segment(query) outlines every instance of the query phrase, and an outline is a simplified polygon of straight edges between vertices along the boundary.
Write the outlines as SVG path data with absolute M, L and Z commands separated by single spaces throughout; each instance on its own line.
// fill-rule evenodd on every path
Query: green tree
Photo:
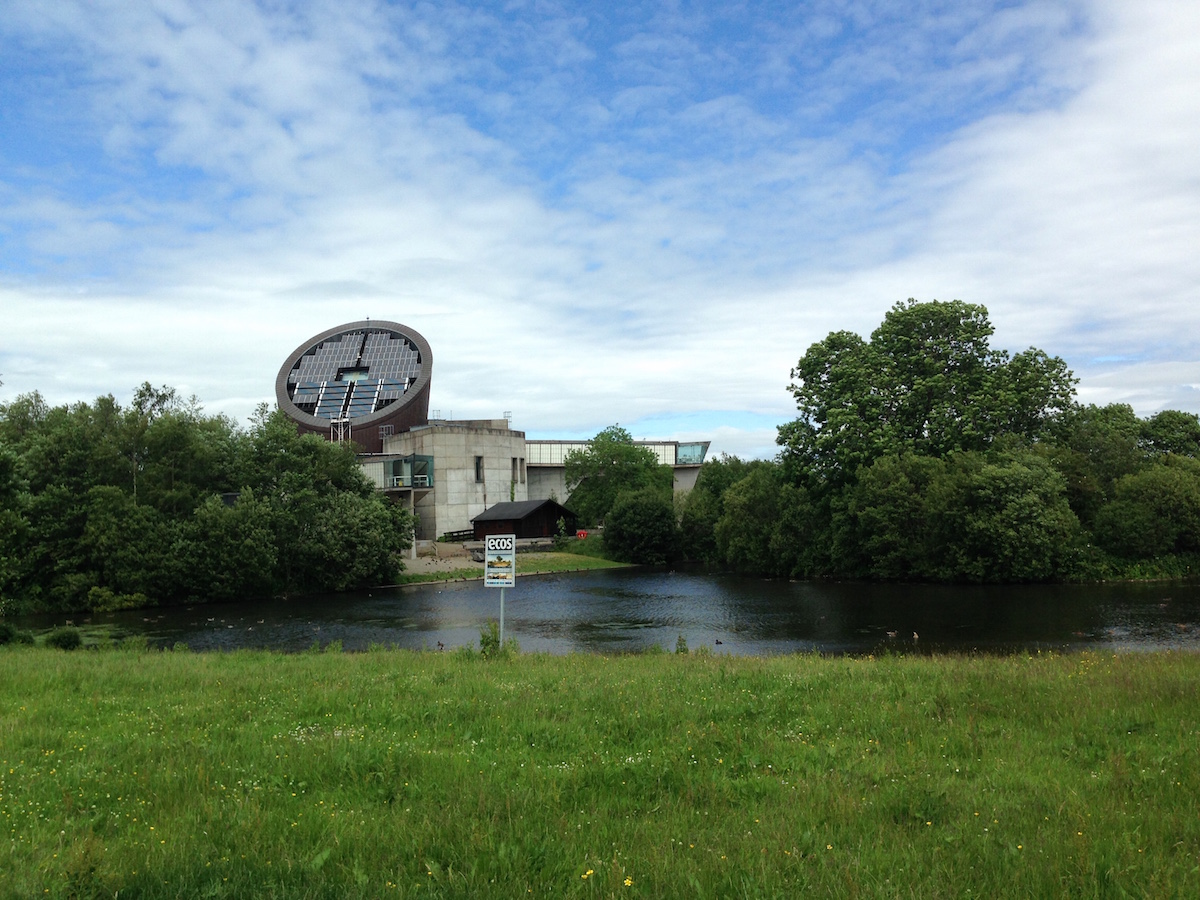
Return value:
M 181 549 L 186 555 L 186 586 L 189 596 L 209 600 L 234 600 L 243 598 L 268 596 L 277 589 L 276 576 L 278 560 L 272 509 L 247 488 L 230 505 L 214 495 L 199 505 L 189 523 Z
M 881 457 L 860 472 L 856 483 L 847 487 L 833 505 L 831 529 L 832 553 L 831 573 L 844 577 L 895 580 L 927 579 L 933 577 L 940 549 L 935 515 L 946 502 L 938 500 L 945 493 L 947 478 L 946 460 L 909 454 Z
M 1097 541 L 1108 551 L 1122 557 L 1134 559 L 1151 558 L 1167 554 L 1200 551 L 1200 462 L 1189 458 L 1171 455 L 1139 472 L 1123 476 L 1115 483 L 1113 500 L 1103 507 L 1097 515 L 1094 531 Z
M 715 536 L 715 527 L 724 512 L 724 493 L 731 485 L 747 475 L 751 468 L 770 464 L 763 461 L 747 461 L 723 453 L 720 458 L 706 461 L 702 466 L 694 486 L 683 498 L 680 519 L 681 550 L 686 557 L 692 560 L 716 563 L 720 559 Z
M 989 453 L 957 452 L 944 459 L 918 456 L 883 457 L 863 471 L 836 514 L 834 525 L 837 575 L 895 580 L 999 582 L 1046 580 L 1067 569 L 1081 537 L 1078 521 L 1068 505 L 1064 480 L 1043 457 L 1030 451 Z
M 811 568 L 812 514 L 806 491 L 784 480 L 782 469 L 775 464 L 752 467 L 747 475 L 727 488 L 723 496 L 724 510 L 715 527 L 715 538 L 721 562 L 736 572 L 786 576 L 807 573 Z
M 661 565 L 673 559 L 677 555 L 678 539 L 674 510 L 670 495 L 657 488 L 652 487 L 624 493 L 619 496 L 608 513 L 602 539 L 606 552 L 616 559 L 632 563 Z
M 28 523 L 24 515 L 25 489 L 17 473 L 18 460 L 15 454 L 0 439 L 0 616 L 5 608 L 5 603 L 11 595 L 19 572 L 19 561 L 24 552 Z
M 1042 449 L 1066 481 L 1068 498 L 1072 508 L 1085 527 L 1090 528 L 1100 510 L 1111 497 L 1117 480 L 1138 470 L 1146 464 L 1147 455 L 1142 445 L 1143 425 L 1128 404 L 1112 404 L 1102 407 L 1091 405 L 1072 407 L 1060 416 L 1050 430 L 1051 441 Z
M 1174 410 L 1165 410 L 1154 415 L 1141 423 L 1141 443 L 1146 452 L 1155 455 L 1173 454 L 1195 458 L 1200 457 L 1200 415 Z
M 1038 438 L 1052 419 L 1070 405 L 1075 380 L 1063 361 L 1033 349 L 1012 357 L 988 346 L 993 330 L 984 307 L 959 301 L 919 303 L 911 299 L 892 308 L 868 341 L 850 332 L 836 332 L 810 347 L 794 368 L 789 389 L 797 403 L 801 418 L 781 428 L 779 437 L 790 470 L 807 474 L 816 483 L 834 487 L 852 480 L 860 468 L 883 456 L 910 453 L 941 458 L 955 451 L 988 449 L 1002 435 L 1015 435 L 1028 440 Z
M 931 512 L 937 522 L 943 551 L 933 573 L 942 580 L 989 582 L 1044 581 L 1068 570 L 1081 537 L 1078 520 L 1070 509 L 1063 479 L 1041 456 L 1026 452 L 988 457 L 982 454 L 963 454 L 952 457 L 949 475 L 953 481 L 938 499 L 940 508 Z
M 409 512 L 376 492 L 359 467 L 353 450 L 345 445 L 332 443 L 312 434 L 299 435 L 294 425 L 278 410 L 256 423 L 249 436 L 242 463 L 243 484 L 270 507 L 276 557 L 275 586 L 286 593 L 342 590 L 390 580 L 402 569 L 402 551 L 411 544 L 412 522 Z
M 646 488 L 657 488 L 670 492 L 673 486 L 673 473 L 670 467 L 659 464 L 653 452 L 645 447 L 635 444 L 629 432 L 617 424 L 600 431 L 588 444 L 587 449 L 570 451 L 565 460 L 565 478 L 570 494 L 566 505 L 585 523 L 591 525 L 602 523 L 620 495 Z
M 23 610 L 103 609 L 186 600 L 228 599 L 274 592 L 294 593 L 352 588 L 394 579 L 412 535 L 410 514 L 376 492 L 362 474 L 352 449 L 311 436 L 301 437 L 285 416 L 263 412 L 250 431 L 241 431 L 228 418 L 205 415 L 195 400 L 181 405 L 170 388 L 155 389 L 144 383 L 127 409 L 108 396 L 89 402 L 49 408 L 36 393 L 0 406 L 0 598 Z M 231 506 L 220 497 L 239 496 Z
M 98 485 L 88 490 L 81 547 L 86 554 L 86 570 L 94 579 L 88 590 L 98 586 L 112 594 L 102 604 L 107 607 L 146 605 L 148 601 L 161 602 L 183 599 L 181 561 L 176 545 L 180 524 L 147 505 L 134 503 L 131 495 L 114 486 Z M 96 606 L 95 601 L 89 601 L 88 606 Z M 135 597 L 141 600 L 121 600 Z

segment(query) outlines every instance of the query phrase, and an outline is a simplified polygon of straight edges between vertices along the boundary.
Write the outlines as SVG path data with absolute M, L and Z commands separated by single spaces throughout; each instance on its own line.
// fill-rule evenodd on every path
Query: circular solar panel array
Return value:
M 398 431 L 427 421 L 432 354 L 423 336 L 399 323 L 369 320 L 340 326 L 316 336 L 295 349 L 281 370 L 275 387 L 279 406 L 306 431 L 328 431 L 336 423 L 348 423 L 354 431 L 354 439 L 366 449 L 375 451 L 389 424 Z M 361 430 L 379 425 L 373 437 Z

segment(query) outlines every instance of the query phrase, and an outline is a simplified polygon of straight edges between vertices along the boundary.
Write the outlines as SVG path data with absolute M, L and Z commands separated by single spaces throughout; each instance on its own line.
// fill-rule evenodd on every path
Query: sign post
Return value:
M 501 588 L 500 599 L 499 634 L 500 648 L 503 649 L 504 631 L 504 588 L 515 586 L 516 563 L 515 534 L 507 535 L 490 535 L 485 537 L 485 587 L 497 587 Z

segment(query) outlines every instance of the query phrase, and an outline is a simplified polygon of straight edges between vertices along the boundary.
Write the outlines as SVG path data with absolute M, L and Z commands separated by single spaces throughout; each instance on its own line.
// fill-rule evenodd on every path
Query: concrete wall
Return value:
M 504 420 L 475 423 L 437 422 L 386 438 L 383 452 L 398 455 L 416 454 L 432 456 L 434 460 L 434 489 L 416 502 L 415 509 L 419 517 L 418 539 L 432 540 L 444 533 L 471 529 L 471 518 L 498 502 L 529 499 L 525 465 L 525 433 L 508 429 Z M 476 457 L 483 457 L 482 481 L 476 478 Z M 512 462 L 515 457 L 518 461 L 515 481 Z
M 533 500 L 553 499 L 560 503 L 565 503 L 569 495 L 566 484 L 564 466 L 528 466 L 528 499 Z
M 565 504 L 571 492 L 567 489 L 565 477 L 565 467 L 549 465 L 532 465 L 528 467 L 529 474 L 528 499 L 552 499 Z M 678 465 L 673 467 L 674 475 L 673 491 L 677 494 L 691 490 L 695 486 L 701 467 L 697 465 Z
M 679 465 L 674 467 L 674 490 L 675 494 L 679 494 L 689 491 L 695 487 L 701 469 L 701 465 Z
M 377 489 L 382 490 L 387 487 L 385 474 L 386 470 L 384 459 L 364 459 L 360 458 L 359 462 L 360 468 L 365 475 Z

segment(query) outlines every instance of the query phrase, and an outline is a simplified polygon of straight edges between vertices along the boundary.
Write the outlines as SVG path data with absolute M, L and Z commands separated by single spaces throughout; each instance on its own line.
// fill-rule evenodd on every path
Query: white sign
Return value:
M 485 538 L 485 586 L 505 588 L 515 586 L 516 563 L 516 536 L 511 535 L 490 535 Z

